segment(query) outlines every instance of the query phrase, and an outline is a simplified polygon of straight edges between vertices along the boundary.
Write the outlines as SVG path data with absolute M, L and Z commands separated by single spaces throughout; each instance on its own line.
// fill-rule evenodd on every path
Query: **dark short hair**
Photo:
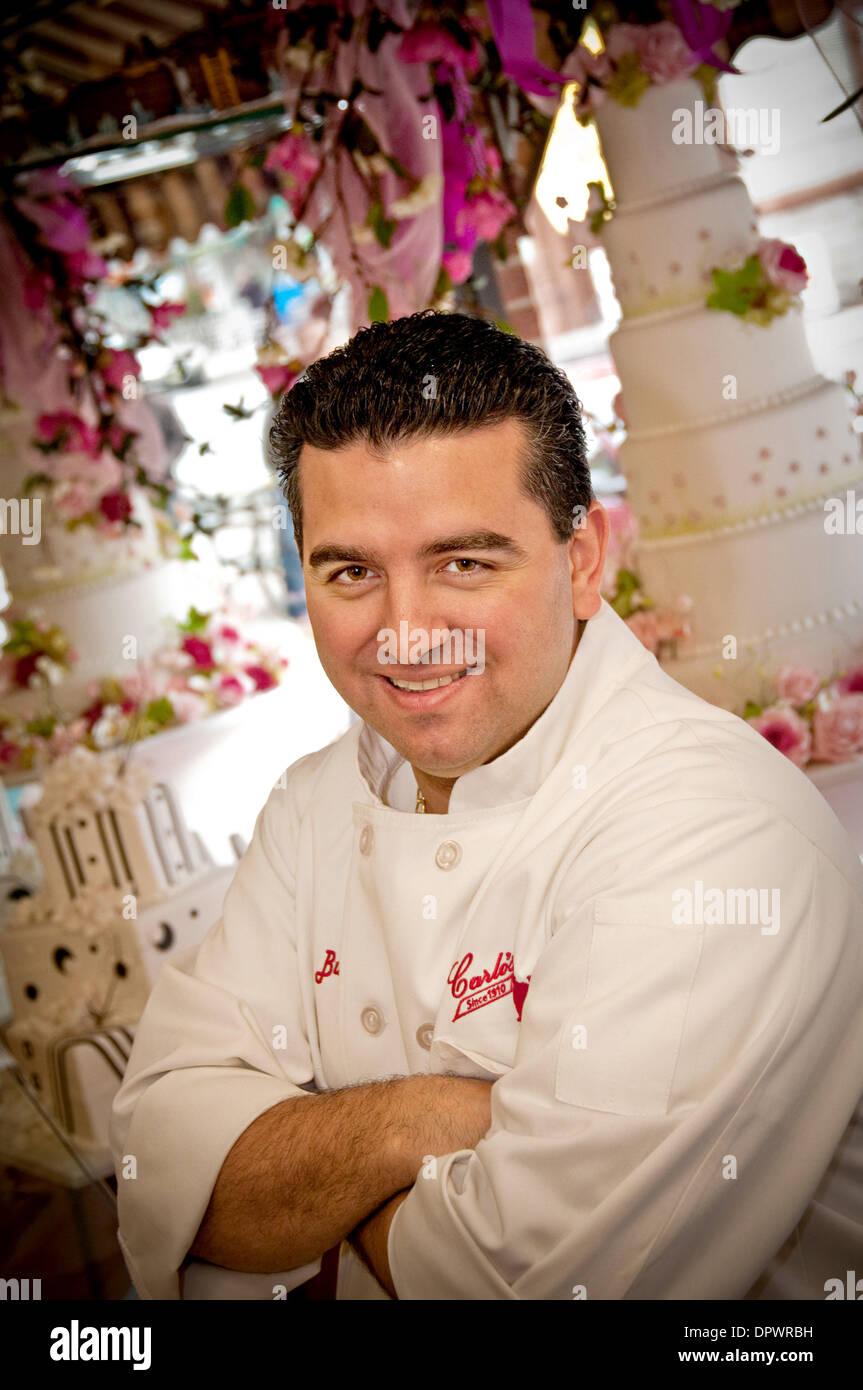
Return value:
M 281 400 L 269 430 L 269 450 L 293 518 L 295 539 L 302 555 L 302 504 L 298 465 L 303 444 L 331 452 L 363 440 L 377 453 L 407 439 L 467 431 L 517 418 L 525 426 L 529 444 L 521 465 L 524 492 L 546 509 L 554 535 L 562 542 L 572 539 L 574 518 L 584 513 L 594 499 L 586 457 L 586 443 L 580 403 L 570 382 L 541 349 L 481 318 L 425 309 L 419 313 L 360 329 L 348 343 L 310 365 Z

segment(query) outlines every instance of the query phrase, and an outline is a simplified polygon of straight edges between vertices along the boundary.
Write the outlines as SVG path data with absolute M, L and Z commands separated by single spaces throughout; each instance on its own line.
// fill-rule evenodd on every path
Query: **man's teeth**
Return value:
M 457 674 L 438 679 L 434 679 L 419 683 L 395 680 L 394 678 L 387 678 L 398 688 L 410 691 L 421 691 L 435 689 L 446 685 L 465 676 L 466 670 Z

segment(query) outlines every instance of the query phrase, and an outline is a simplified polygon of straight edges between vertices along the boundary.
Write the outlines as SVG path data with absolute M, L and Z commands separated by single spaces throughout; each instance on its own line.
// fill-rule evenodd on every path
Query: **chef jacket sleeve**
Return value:
M 794 1228 L 826 1169 L 863 1089 L 863 927 L 859 867 L 847 847 L 830 856 L 776 811 L 756 800 L 713 798 L 623 809 L 580 850 L 564 877 L 543 947 L 531 973 L 514 1065 L 492 1088 L 492 1126 L 478 1146 L 439 1159 L 436 1173 L 421 1174 L 392 1222 L 387 1244 L 392 1279 L 400 1299 L 741 1299 Z M 722 907 L 703 902 L 711 887 L 722 890 Z
M 296 831 L 289 786 L 274 789 L 259 816 L 252 839 L 227 890 L 222 916 L 198 947 L 162 967 L 140 1021 L 126 1073 L 113 1105 L 110 1142 L 118 1178 L 119 1240 L 136 1288 L 143 1299 L 180 1298 L 179 1270 L 196 1235 L 224 1159 L 238 1137 L 260 1114 L 289 1097 L 306 1095 L 313 1068 L 300 999 L 294 918 Z M 290 1272 L 244 1278 L 292 1288 L 316 1274 L 318 1262 Z

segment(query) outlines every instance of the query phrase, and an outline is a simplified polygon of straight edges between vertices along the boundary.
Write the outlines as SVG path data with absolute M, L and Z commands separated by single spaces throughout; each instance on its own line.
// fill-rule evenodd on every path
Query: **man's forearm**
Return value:
M 239 1137 L 225 1159 L 190 1254 L 224 1267 L 247 1272 L 275 1272 L 303 1266 L 336 1244 L 392 1195 L 412 1184 L 426 1154 L 440 1155 L 477 1144 L 490 1123 L 490 1083 L 472 1079 L 419 1075 L 285 1100 L 262 1114 Z

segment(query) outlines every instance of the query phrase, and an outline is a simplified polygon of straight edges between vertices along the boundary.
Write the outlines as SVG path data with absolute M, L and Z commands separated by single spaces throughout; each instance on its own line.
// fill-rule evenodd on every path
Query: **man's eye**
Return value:
M 460 570 L 458 573 L 469 575 L 476 573 L 480 569 L 489 567 L 485 564 L 469 557 L 459 557 L 448 564 L 469 564 L 477 567 L 477 569 L 467 570 Z
M 332 575 L 329 582 L 333 582 L 341 576 L 349 573 L 359 571 L 364 573 L 368 573 L 367 567 L 359 565 L 351 565 L 337 572 Z M 354 581 L 349 581 L 348 586 L 351 585 L 349 584 Z

